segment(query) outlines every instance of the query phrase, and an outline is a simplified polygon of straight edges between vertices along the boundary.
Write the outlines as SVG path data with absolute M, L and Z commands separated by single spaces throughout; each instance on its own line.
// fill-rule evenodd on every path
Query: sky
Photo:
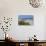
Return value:
M 33 16 L 31 15 L 19 15 L 19 17 L 17 18 L 22 19 L 33 19 Z

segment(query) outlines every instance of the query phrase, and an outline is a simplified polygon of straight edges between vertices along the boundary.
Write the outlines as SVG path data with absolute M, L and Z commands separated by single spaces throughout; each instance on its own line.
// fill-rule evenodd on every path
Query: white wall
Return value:
M 44 32 L 44 38 L 46 41 L 46 15 L 45 17 L 45 22 L 44 27 L 45 25 Z
M 38 14 L 34 14 L 34 24 L 31 26 L 19 26 L 17 22 L 19 21 L 17 21 L 17 17 L 16 15 L 13 22 L 12 29 L 11 28 L 12 32 L 10 31 L 14 37 L 15 36 L 17 39 L 21 40 L 25 39 L 26 40 L 30 37 L 32 37 L 35 33 L 37 36 L 37 38 L 41 40 L 44 39 L 44 16 L 39 16 Z M 38 15 L 38 16 L 37 17 L 37 15 Z
M 41 40 L 45 39 L 44 36 L 44 29 L 45 31 L 44 26 L 44 24 L 45 20 L 44 22 L 45 18 L 44 20 L 45 16 L 43 15 L 46 15 L 46 8 L 42 7 L 44 8 L 32 8 L 30 5 L 28 0 L 0 0 L 0 16 L 7 16 L 5 17 L 9 16 L 7 17 L 13 17 L 13 21 L 11 29 L 9 32 L 14 38 L 21 40 L 27 40 L 27 39 L 35 34 L 36 34 L 38 39 Z M 34 25 L 32 26 L 18 26 L 18 15 L 22 15 L 20 14 L 29 14 L 30 16 L 30 14 L 34 16 Z M 2 35 L 1 38 L 0 39 L 2 39 Z

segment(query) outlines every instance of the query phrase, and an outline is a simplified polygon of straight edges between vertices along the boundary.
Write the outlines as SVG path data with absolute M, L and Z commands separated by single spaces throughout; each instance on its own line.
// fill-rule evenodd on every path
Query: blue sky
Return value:
M 31 15 L 19 15 L 19 17 L 17 18 L 22 19 L 33 19 L 33 16 Z

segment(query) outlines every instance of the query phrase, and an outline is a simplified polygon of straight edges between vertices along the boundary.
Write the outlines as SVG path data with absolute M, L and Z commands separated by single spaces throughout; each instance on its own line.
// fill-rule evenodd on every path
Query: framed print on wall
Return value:
M 33 25 L 33 17 L 34 19 L 33 15 L 19 15 L 18 18 L 18 25 Z

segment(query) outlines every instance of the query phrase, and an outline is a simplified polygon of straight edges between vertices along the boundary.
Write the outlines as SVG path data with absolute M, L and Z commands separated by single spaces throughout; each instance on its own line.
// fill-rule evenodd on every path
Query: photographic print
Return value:
M 33 25 L 33 15 L 19 15 L 18 18 L 18 25 Z

